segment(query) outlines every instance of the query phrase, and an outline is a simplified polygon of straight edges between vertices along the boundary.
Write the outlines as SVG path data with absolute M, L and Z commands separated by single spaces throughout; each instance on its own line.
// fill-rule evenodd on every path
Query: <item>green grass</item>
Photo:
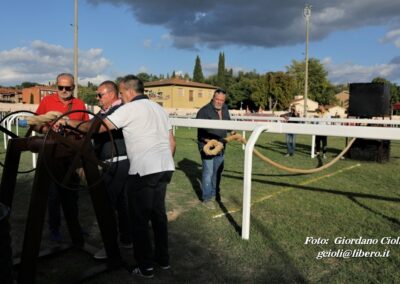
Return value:
M 253 162 L 251 223 L 250 240 L 244 241 L 240 237 L 244 154 L 240 145 L 235 142 L 228 146 L 221 187 L 223 197 L 227 200 L 216 210 L 210 210 L 202 206 L 199 199 L 201 172 L 201 162 L 195 141 L 196 129 L 179 128 L 176 132 L 177 148 L 175 159 L 177 168 L 167 194 L 167 207 L 170 219 L 170 245 L 172 272 L 156 271 L 156 278 L 153 282 L 199 282 L 318 283 L 396 283 L 400 277 L 400 245 L 341 245 L 332 243 L 336 237 L 356 238 L 360 237 L 378 239 L 388 236 L 395 237 L 400 236 L 400 182 L 398 174 L 400 162 L 400 141 L 392 141 L 390 162 L 384 164 L 346 159 L 339 162 L 327 170 L 309 175 L 295 175 L 278 170 L 254 157 Z M 297 150 L 294 157 L 287 158 L 283 156 L 286 152 L 283 135 L 273 134 L 262 134 L 256 148 L 270 158 L 285 165 L 302 168 L 316 168 L 317 161 L 309 156 L 311 136 L 297 135 Z M 70 255 L 60 255 L 54 260 L 40 260 L 38 270 L 38 283 L 51 283 L 57 280 L 64 279 L 91 264 L 91 258 L 86 259 L 77 253 Z M 14 251 L 18 250 L 22 235 L 24 216 L 29 196 L 29 188 L 34 174 L 19 175 L 11 223 L 13 224 Z M 317 253 L 323 250 L 335 251 L 340 249 L 362 249 L 366 251 L 379 251 L 390 250 L 390 258 L 332 258 L 316 259 Z M 101 243 L 87 192 L 82 192 L 80 202 L 82 223 L 90 232 L 89 243 L 100 247 Z M 132 280 L 125 270 L 120 269 L 94 278 L 87 283 L 125 283 Z M 328 161 L 340 152 L 345 143 L 345 139 L 328 137 Z M 311 236 L 330 239 L 328 245 L 304 245 L 306 238 Z M 83 263 L 77 268 L 73 266 L 78 258 Z M 133 256 L 126 254 L 127 261 L 133 264 Z M 48 245 L 46 237 L 44 233 L 44 245 Z

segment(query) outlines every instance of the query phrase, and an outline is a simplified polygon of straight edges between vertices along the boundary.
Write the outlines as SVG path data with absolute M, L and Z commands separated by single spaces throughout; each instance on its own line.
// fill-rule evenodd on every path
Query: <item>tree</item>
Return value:
M 171 76 L 171 78 L 177 77 L 176 76 L 175 70 L 174 69 Z
M 193 72 L 193 81 L 196 82 L 204 83 L 204 77 L 201 64 L 200 57 L 197 55 L 196 57 L 195 64 Z
M 267 105 L 270 110 L 280 109 L 279 110 L 288 108 L 295 95 L 297 90 L 295 78 L 289 74 L 284 72 L 269 72 L 253 81 L 251 98 L 257 106 L 266 109 Z
M 308 71 L 309 69 L 308 84 L 309 82 L 308 91 L 308 97 L 322 104 L 329 104 L 334 102 L 335 91 L 333 87 L 327 78 L 328 73 L 325 69 L 321 62 L 318 59 L 312 58 L 309 60 Z M 305 68 L 305 61 L 299 61 L 293 60 L 291 66 L 287 66 L 287 72 L 296 79 L 297 83 L 297 94 L 304 94 Z
M 87 87 L 85 86 L 79 86 L 78 91 L 79 89 L 79 98 L 85 102 L 86 104 L 93 105 L 97 105 L 97 101 L 96 96 L 97 96 L 96 91 L 97 88 L 94 86 Z M 119 79 L 122 79 L 120 76 Z M 117 79 L 118 81 L 118 78 Z
M 372 80 L 372 83 L 383 83 L 389 85 L 389 88 L 391 97 L 390 101 L 392 105 L 393 104 L 400 101 L 400 91 L 398 86 L 394 83 L 392 83 L 388 80 L 384 78 L 380 77 L 377 77 Z
M 225 75 L 225 57 L 223 52 L 222 51 L 219 55 L 218 66 L 217 81 L 217 85 L 220 87 L 225 89 L 226 88 Z

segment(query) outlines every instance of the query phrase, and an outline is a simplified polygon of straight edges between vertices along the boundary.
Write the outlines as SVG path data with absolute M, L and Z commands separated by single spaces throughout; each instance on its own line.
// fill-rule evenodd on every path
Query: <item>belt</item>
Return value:
M 117 162 L 122 161 L 127 159 L 129 158 L 125 155 L 126 156 L 119 156 L 104 160 L 106 162 Z

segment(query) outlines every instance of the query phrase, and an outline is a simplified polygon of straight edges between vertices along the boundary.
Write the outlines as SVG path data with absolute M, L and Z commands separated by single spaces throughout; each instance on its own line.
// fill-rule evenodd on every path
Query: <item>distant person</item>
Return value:
M 319 156 L 321 155 L 321 143 L 322 145 L 322 158 L 325 159 L 328 157 L 326 156 L 327 150 L 327 136 L 316 135 L 316 155 Z M 331 118 L 331 117 L 324 105 L 320 104 L 319 103 L 317 111 L 318 113 L 318 118 L 322 118 L 327 119 Z M 318 123 L 321 124 L 327 124 L 329 123 L 323 122 Z
M 109 170 L 103 174 L 104 180 L 106 186 L 107 192 L 111 206 L 116 212 L 117 216 L 120 246 L 122 248 L 132 248 L 132 230 L 129 215 L 127 195 L 125 186 L 129 173 L 129 162 L 128 158 L 122 130 L 120 129 L 111 131 L 114 144 L 116 149 L 114 149 L 109 133 L 100 133 L 93 136 L 94 138 L 95 151 L 98 158 L 111 164 Z M 103 118 L 113 113 L 122 105 L 122 101 L 118 98 L 118 87 L 113 81 L 104 81 L 99 86 L 97 90 L 97 96 L 98 104 L 101 108 L 100 112 L 96 114 Z M 104 248 L 103 248 L 93 256 L 97 259 L 104 259 L 108 257 Z M 115 150 L 118 156 L 112 157 Z
M 228 133 L 228 130 L 218 129 L 208 129 L 198 128 L 198 132 L 197 136 L 198 142 L 198 147 L 201 155 L 202 163 L 202 200 L 204 206 L 210 209 L 216 209 L 212 199 L 215 198 L 216 202 L 221 200 L 220 189 L 220 182 L 222 173 L 224 166 L 224 148 L 218 155 L 208 155 L 202 150 L 209 140 L 215 139 L 221 141 L 225 144 L 225 142 L 221 140 L 226 137 Z M 230 117 L 226 103 L 225 105 L 226 95 L 225 89 L 217 89 L 214 93 L 212 100 L 198 111 L 196 118 L 199 119 L 224 120 L 230 120 Z
M 293 134 L 287 133 L 286 136 L 287 152 L 285 156 L 287 157 L 292 156 L 293 156 L 295 151 L 296 145 L 295 138 L 295 134 Z M 289 120 L 289 118 L 295 118 L 300 116 L 298 112 L 296 110 L 295 106 L 293 106 L 290 108 L 290 112 L 287 113 L 283 115 L 284 118 L 289 121 L 289 123 L 296 123 L 298 122 L 290 121 Z
M 48 211 L 48 217 L 50 236 L 51 240 L 59 242 L 63 239 L 60 232 L 61 220 L 60 204 L 63 204 L 64 214 L 67 210 L 69 216 L 72 216 L 73 221 L 78 223 L 78 191 L 64 188 L 52 181 L 49 188 Z M 56 111 L 64 113 L 74 110 L 87 110 L 83 101 L 73 96 L 73 92 L 75 87 L 73 75 L 68 73 L 61 73 L 56 77 L 58 92 L 44 97 L 40 103 L 35 114 L 42 115 L 50 111 Z M 88 114 L 83 112 L 76 112 L 67 116 L 71 119 L 79 121 L 84 121 L 88 120 Z M 49 126 L 45 125 L 35 129 L 35 130 L 45 134 L 48 130 Z M 77 175 L 72 178 L 78 183 L 79 178 Z M 65 162 L 64 168 L 68 166 L 68 161 Z

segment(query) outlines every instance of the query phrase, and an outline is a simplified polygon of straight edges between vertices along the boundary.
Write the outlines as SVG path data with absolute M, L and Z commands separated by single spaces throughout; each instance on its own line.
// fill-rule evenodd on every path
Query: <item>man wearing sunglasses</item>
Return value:
M 163 270 L 171 269 L 170 264 L 168 245 L 168 222 L 166 213 L 165 200 L 167 186 L 170 182 L 175 168 L 173 157 L 176 145 L 168 115 L 162 107 L 145 96 L 143 82 L 137 77 L 133 75 L 126 75 L 119 84 L 119 92 L 123 105 L 114 112 L 103 119 L 104 125 L 100 126 L 99 132 L 104 132 L 108 129 L 122 130 L 124 135 L 127 153 L 130 164 L 126 186 L 130 214 L 132 226 L 134 256 L 138 264 L 132 270 L 132 274 L 138 275 L 145 278 L 154 278 L 154 263 L 156 263 Z M 59 125 L 69 125 L 74 126 L 85 132 L 91 127 L 91 123 L 78 123 L 74 121 L 59 120 Z M 151 237 L 149 225 L 150 221 L 154 238 Z
M 48 219 L 50 235 L 51 240 L 59 242 L 63 239 L 60 233 L 61 217 L 60 207 L 62 201 L 64 213 L 67 211 L 68 213 L 75 222 L 78 222 L 78 191 L 70 190 L 63 188 L 52 182 L 49 188 L 48 211 Z M 84 102 L 77 98 L 73 97 L 73 91 L 75 87 L 73 75 L 68 73 L 61 73 L 56 77 L 58 92 L 44 97 L 41 101 L 35 113 L 39 115 L 45 114 L 50 111 L 56 111 L 64 113 L 74 110 L 86 110 Z M 84 121 L 88 120 L 88 114 L 83 112 L 76 112 L 68 115 L 69 119 Z M 44 133 L 48 131 L 48 126 L 43 126 L 37 131 Z
M 104 173 L 104 181 L 107 188 L 107 192 L 110 204 L 117 214 L 120 248 L 128 249 L 133 247 L 132 242 L 132 230 L 129 215 L 127 195 L 125 185 L 128 176 L 129 168 L 129 162 L 125 145 L 123 134 L 121 129 L 115 129 L 111 131 L 117 154 L 113 156 L 114 149 L 109 134 L 105 132 L 94 135 L 94 141 L 96 156 L 103 161 L 109 162 L 112 169 Z M 98 114 L 103 119 L 114 112 L 122 105 L 122 101 L 118 98 L 118 86 L 112 81 L 104 81 L 99 86 L 97 90 L 97 95 L 98 105 L 102 108 Z M 94 259 L 106 259 L 107 255 L 105 249 L 103 248 L 94 255 Z

